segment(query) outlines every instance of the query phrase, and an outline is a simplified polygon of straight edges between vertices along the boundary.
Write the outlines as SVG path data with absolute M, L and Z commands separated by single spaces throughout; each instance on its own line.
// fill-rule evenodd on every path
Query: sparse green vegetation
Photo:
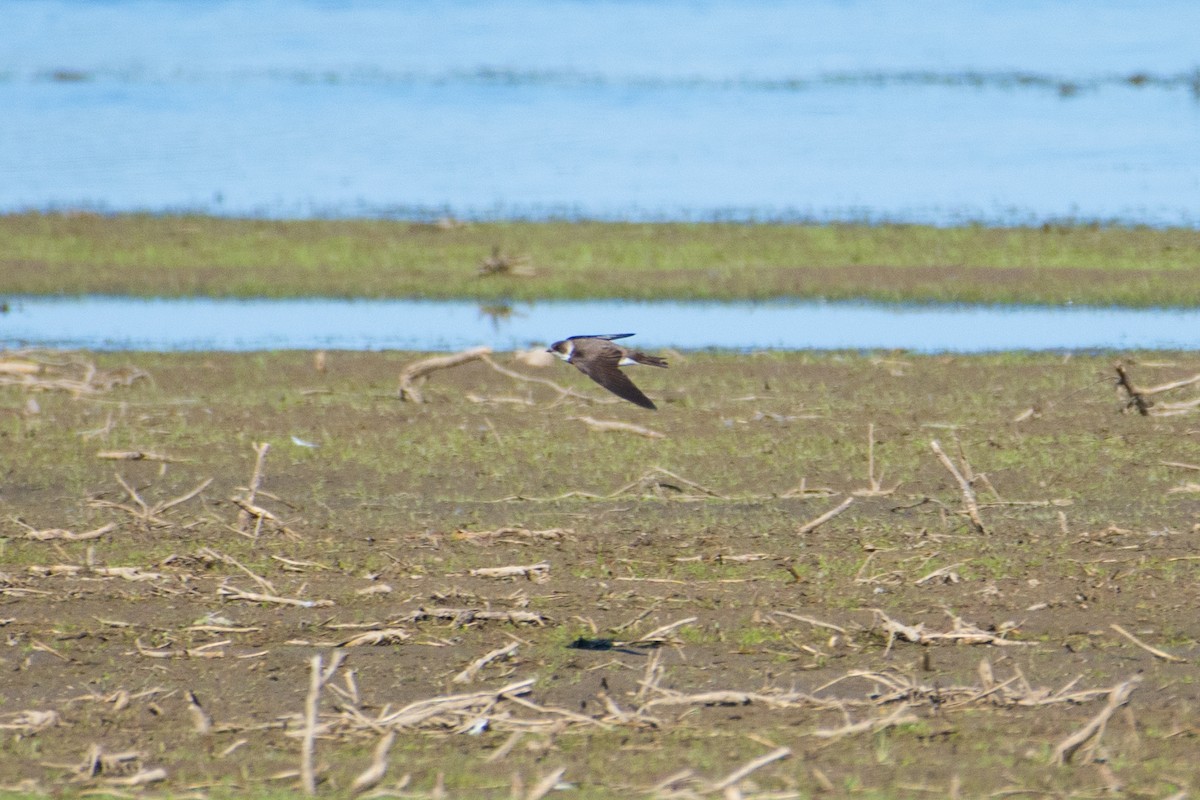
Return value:
M 807 225 L 567 223 L 479 223 L 447 227 L 396 221 L 346 220 L 274 221 L 185 216 L 61 214 L 0 215 L 0 290 L 8 294 L 122 294 L 144 296 L 294 297 L 298 296 L 472 298 L 483 301 L 596 298 L 729 300 L 790 298 L 869 299 L 889 301 L 1192 306 L 1200 303 L 1200 232 L 1194 230 L 1052 225 L 1043 228 L 933 227 L 906 225 Z M 480 265 L 495 249 L 533 271 L 532 276 L 498 274 L 481 278 Z
M 1050 765 L 1054 748 L 1101 709 L 1108 689 L 1136 674 L 1142 678 L 1125 715 L 1113 718 L 1102 738 L 1108 767 L 1129 790 L 1153 797 L 1200 785 L 1189 733 L 1199 697 L 1192 663 L 1199 654 L 1194 433 L 1197 416 L 1125 416 L 1112 392 L 1110 356 L 1008 354 L 967 358 L 838 354 L 685 355 L 641 382 L 662 404 L 657 414 L 613 402 L 572 370 L 512 367 L 586 392 L 597 402 L 563 401 L 543 385 L 517 383 L 476 362 L 430 376 L 421 406 L 395 399 L 395 375 L 420 353 L 330 353 L 321 372 L 307 353 L 159 354 L 55 354 L 46 364 L 94 363 L 100 376 L 133 364 L 150 377 L 107 391 L 58 392 L 0 385 L 0 669 L 0 785 L 41 793 L 72 779 L 77 793 L 161 767 L 167 774 L 150 788 L 174 795 L 202 785 L 210 798 L 291 795 L 296 766 L 310 655 L 346 652 L 353 682 L 340 673 L 324 696 L 318 751 L 322 796 L 341 796 L 370 761 L 379 730 L 361 721 L 435 698 L 535 681 L 522 703 L 495 698 L 482 731 L 475 716 L 434 718 L 401 729 L 384 785 L 411 794 L 506 798 L 563 767 L 574 798 L 640 797 L 683 768 L 676 789 L 704 790 L 781 746 L 792 752 L 752 771 L 741 791 L 800 797 L 852 787 L 861 797 L 983 796 L 1000 792 L 1105 792 L 1108 778 L 1092 767 Z M 1122 356 L 1147 386 L 1200 373 L 1195 353 Z M 987 534 L 971 530 L 957 484 L 930 451 L 932 438 L 972 474 Z M 241 520 L 258 442 L 270 442 L 256 504 L 278 517 Z M 666 439 L 593 431 L 572 417 L 584 413 L 659 429 Z M 109 753 L 137 752 L 130 765 L 87 777 L 79 772 L 93 743 Z M 911 641 L 888 620 L 934 635 L 964 626 L 998 642 Z M 1190 663 L 1159 659 L 1108 628 L 1112 623 Z M 209 733 L 196 732 L 185 694 L 192 691 L 214 722 Z M 515 650 L 482 665 L 471 684 L 454 680 L 472 662 L 515 643 Z M 392 629 L 408 638 L 351 646 L 356 636 Z M 804 534 L 799 527 L 851 498 L 848 509 Z M 867 471 L 868 429 L 873 423 L 876 486 Z M 525 569 L 506 579 L 474 572 L 507 565 Z M 113 450 L 143 453 L 134 461 L 97 457 Z M 24 711 L 57 713 L 40 729 Z M 1093 693 L 1055 703 L 1056 691 Z M 515 729 L 523 735 L 491 763 Z

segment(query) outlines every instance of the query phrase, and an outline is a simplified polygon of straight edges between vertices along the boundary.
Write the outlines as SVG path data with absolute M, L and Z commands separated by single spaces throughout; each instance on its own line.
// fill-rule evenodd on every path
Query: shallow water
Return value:
M 555 339 L 582 333 L 636 332 L 638 347 L 690 349 L 898 349 L 915 351 L 972 353 L 1005 350 L 1200 349 L 1200 309 L 1132 309 L 1079 307 L 935 306 L 807 302 L 771 303 L 561 302 L 484 307 L 465 301 L 278 300 L 136 299 L 117 297 L 57 298 L 17 298 L 0 317 L 0 347 L 41 347 L 155 351 L 313 349 L 404 350 L 457 350 L 482 344 L 501 350 L 543 347 Z
M 1181 0 L 1144 4 L 1047 2 L 815 2 L 567 1 L 261 2 L 257 3 L 0 1 L 0 211 L 75 207 L 276 216 L 529 217 L 562 216 L 638 219 L 886 219 L 945 223 L 966 220 L 1006 223 L 1072 218 L 1194 225 L 1200 218 L 1200 101 L 1199 5 Z

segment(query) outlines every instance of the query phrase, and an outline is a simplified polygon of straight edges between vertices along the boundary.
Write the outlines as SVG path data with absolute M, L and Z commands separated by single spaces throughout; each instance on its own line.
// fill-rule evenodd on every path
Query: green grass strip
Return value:
M 27 213 L 0 217 L 0 290 L 10 294 L 117 294 L 147 296 L 295 297 L 299 296 L 469 298 L 485 301 L 598 298 L 708 300 L 815 298 L 921 302 L 1042 303 L 1145 306 L 1195 306 L 1200 301 L 1200 230 L 1109 226 L 1046 226 L 1034 228 L 934 227 L 916 225 L 528 222 L 441 225 L 379 220 L 276 221 L 180 216 Z M 527 263 L 534 275 L 480 275 L 480 263 L 494 251 Z

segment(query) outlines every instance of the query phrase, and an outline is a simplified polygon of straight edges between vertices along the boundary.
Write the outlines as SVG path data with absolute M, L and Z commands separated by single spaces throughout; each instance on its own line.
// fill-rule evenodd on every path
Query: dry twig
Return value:
M 422 393 L 416 388 L 416 383 L 436 371 L 483 359 L 492 352 L 490 347 L 480 346 L 450 355 L 427 358 L 407 365 L 400 373 L 398 396 L 401 400 L 424 403 Z
M 612 420 L 601 420 L 588 416 L 576 416 L 568 418 L 582 422 L 592 430 L 603 432 L 627 432 L 648 438 L 659 439 L 666 438 L 666 434 L 635 424 Z
M 963 496 L 965 512 L 978 533 L 987 533 L 980 516 L 975 494 L 972 484 L 954 464 L 944 452 L 937 440 L 931 440 L 931 448 L 939 460 L 951 474 L 958 484 Z M 969 465 L 965 465 L 969 469 Z
M 1143 642 L 1120 625 L 1113 623 L 1110 628 L 1127 639 L 1134 644 L 1150 653 L 1157 658 L 1174 663 L 1186 663 L 1187 659 L 1174 655 L 1149 645 Z
M 800 526 L 797 530 L 798 535 L 807 534 L 829 520 L 841 514 L 852 505 L 854 501 L 854 497 L 847 497 L 837 506 L 814 519 Z
M 1082 746 L 1090 740 L 1094 740 L 1089 748 L 1093 750 L 1103 735 L 1108 719 L 1121 707 L 1127 703 L 1131 695 L 1141 680 L 1140 676 L 1135 676 L 1109 690 L 1109 698 L 1104 708 L 1081 729 L 1065 739 L 1056 747 L 1052 757 L 1052 764 L 1063 765 L 1069 763 Z M 1090 754 L 1087 760 L 1091 761 Z

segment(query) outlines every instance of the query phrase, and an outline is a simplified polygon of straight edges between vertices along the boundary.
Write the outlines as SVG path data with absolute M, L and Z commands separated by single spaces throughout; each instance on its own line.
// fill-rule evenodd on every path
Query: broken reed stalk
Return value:
M 931 440 L 931 448 L 939 460 L 957 482 L 963 497 L 965 510 L 967 515 L 976 531 L 980 533 L 987 533 L 981 518 L 975 494 L 971 484 L 949 458 L 945 453 L 937 440 Z
M 493 351 L 488 346 L 480 346 L 449 355 L 427 358 L 408 365 L 400 372 L 398 395 L 400 400 L 423 403 L 424 399 L 415 384 L 432 372 L 483 359 Z
M 601 420 L 588 416 L 577 416 L 568 418 L 582 422 L 592 430 L 603 432 L 626 432 L 656 439 L 666 438 L 666 435 L 658 431 L 635 424 L 611 420 Z
M 373 788 L 385 777 L 388 766 L 388 755 L 395 741 L 396 735 L 395 730 L 389 730 L 380 740 L 375 747 L 371 765 L 356 777 L 350 787 L 351 794 L 357 795 Z
M 1111 689 L 1106 706 L 1080 730 L 1063 740 L 1056 748 L 1052 756 L 1052 764 L 1063 765 L 1069 763 L 1082 746 L 1090 740 L 1094 740 L 1089 749 L 1094 749 L 1105 729 L 1108 720 L 1117 710 L 1128 702 L 1132 693 L 1142 678 L 1136 675 Z
M 238 514 L 238 529 L 244 532 L 248 529 L 252 519 L 256 518 L 246 507 L 255 507 L 255 498 L 264 477 L 264 467 L 266 455 L 270 448 L 270 444 L 266 442 L 253 444 L 256 455 L 255 465 L 243 501 Z M 261 522 L 261 515 L 256 519 Z
M 1124 628 L 1116 623 L 1111 623 L 1110 628 L 1130 641 L 1137 646 L 1145 650 L 1157 658 L 1175 663 L 1186 663 L 1187 659 L 1177 656 L 1154 647 L 1143 642 Z
M 310 683 L 305 705 L 305 727 L 302 739 L 300 774 L 304 792 L 309 796 L 316 795 L 316 780 L 314 764 L 316 731 L 321 690 L 337 671 L 345 657 L 345 653 L 336 650 L 331 656 L 329 665 L 323 669 L 321 654 L 314 655 L 310 660 Z
M 829 520 L 841 514 L 852 505 L 854 501 L 854 497 L 847 497 L 839 505 L 816 518 L 800 526 L 797 530 L 797 535 L 802 535 L 810 532 Z
M 513 642 L 506 646 L 494 650 L 475 660 L 452 679 L 452 683 L 461 684 L 471 683 L 479 672 L 492 661 L 507 657 L 513 654 L 519 647 L 520 642 Z
M 712 792 L 724 792 L 757 770 L 776 761 L 789 757 L 793 753 L 789 747 L 780 747 L 775 750 L 751 761 L 734 771 L 720 781 L 712 785 L 708 791 Z

